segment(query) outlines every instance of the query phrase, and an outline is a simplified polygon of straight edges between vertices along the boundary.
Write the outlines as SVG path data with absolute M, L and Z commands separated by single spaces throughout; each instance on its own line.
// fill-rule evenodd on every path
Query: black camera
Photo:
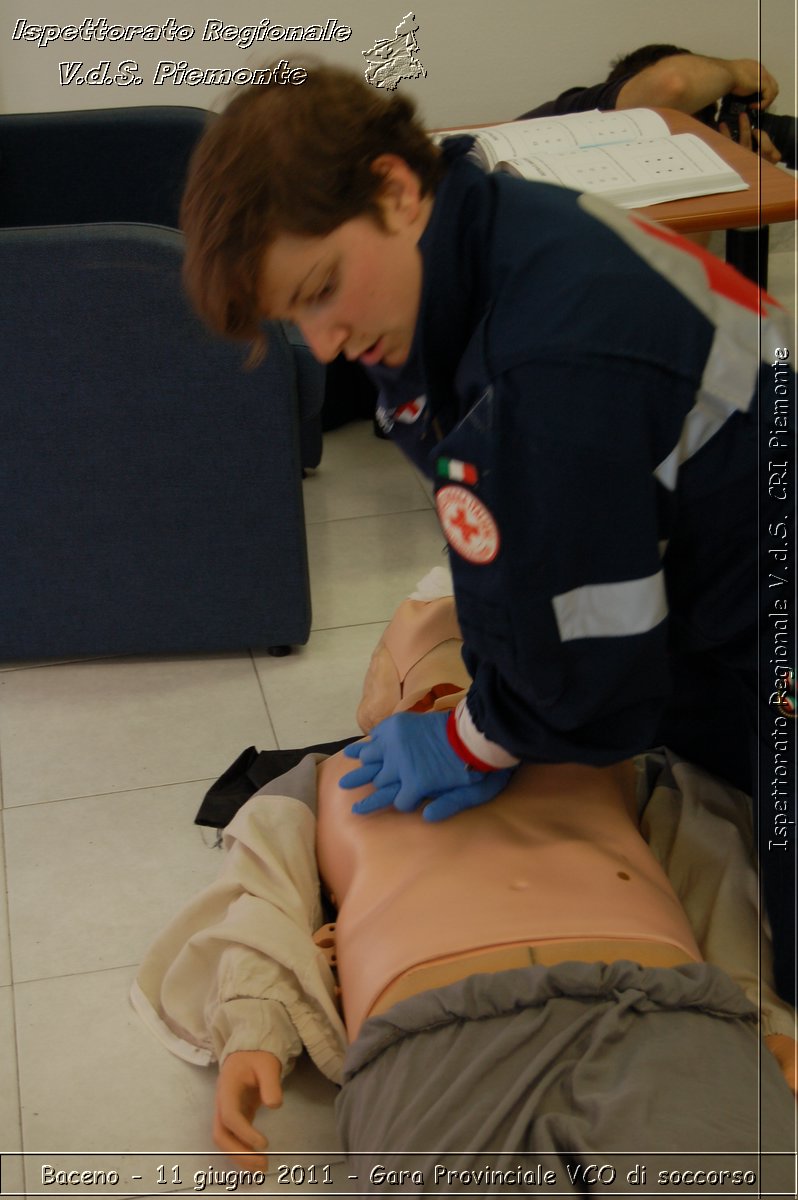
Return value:
M 728 94 L 723 97 L 717 114 L 716 121 L 717 125 L 724 124 L 728 127 L 731 138 L 736 142 L 740 141 L 740 116 L 746 114 L 753 128 L 760 128 L 761 110 L 752 107 L 759 99 L 759 92 L 744 96 Z
M 773 114 L 766 110 L 752 107 L 759 99 L 759 92 L 743 96 L 738 96 L 729 94 L 723 97 L 716 118 L 716 125 L 724 124 L 728 129 L 732 139 L 736 142 L 740 142 L 740 117 L 744 113 L 748 116 L 752 129 L 765 131 L 781 155 L 781 161 L 791 169 L 796 169 L 796 118 L 792 116 Z

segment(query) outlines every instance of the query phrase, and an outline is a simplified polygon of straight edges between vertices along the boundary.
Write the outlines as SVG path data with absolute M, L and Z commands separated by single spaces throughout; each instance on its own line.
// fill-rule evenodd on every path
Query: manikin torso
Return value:
M 701 959 L 687 919 L 667 879 L 637 830 L 632 763 L 601 769 L 578 764 L 522 764 L 498 799 L 440 823 L 425 822 L 420 811 L 406 815 L 392 809 L 364 816 L 351 813 L 351 805 L 371 788 L 344 791 L 337 782 L 352 766 L 351 760 L 337 754 L 319 767 L 317 850 L 321 878 L 339 906 L 335 932 L 337 964 L 348 1033 L 353 1038 L 367 1014 L 381 1011 L 405 996 L 475 973 L 570 959 L 588 961 L 627 958 L 655 967 Z M 451 600 L 404 602 L 371 661 L 360 718 L 367 727 L 394 709 L 457 703 L 467 682 L 459 655 L 458 631 Z

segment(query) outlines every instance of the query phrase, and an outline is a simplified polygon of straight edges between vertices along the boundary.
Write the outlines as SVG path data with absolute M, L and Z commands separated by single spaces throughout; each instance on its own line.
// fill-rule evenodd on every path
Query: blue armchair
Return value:
M 243 349 L 210 336 L 190 310 L 181 288 L 182 237 L 174 227 L 188 154 L 207 118 L 203 110 L 146 108 L 0 117 L 0 660 L 87 655 L 192 652 L 247 648 L 282 648 L 307 641 L 310 627 L 310 598 L 302 498 L 300 440 L 305 444 L 306 466 L 319 451 L 324 374 L 290 329 L 271 326 L 269 355 L 259 369 L 243 370 Z

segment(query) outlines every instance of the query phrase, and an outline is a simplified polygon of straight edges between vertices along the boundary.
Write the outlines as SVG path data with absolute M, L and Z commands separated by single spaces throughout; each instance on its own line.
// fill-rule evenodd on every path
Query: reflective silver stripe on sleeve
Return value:
M 679 468 L 715 435 L 727 420 L 733 410 L 717 401 L 714 397 L 699 393 L 696 403 L 684 420 L 679 440 L 670 453 L 654 470 L 654 475 L 661 484 L 670 491 L 676 490 Z
M 683 248 L 678 241 L 654 236 L 646 229 L 654 225 L 638 214 L 631 218 L 627 212 L 595 195 L 584 193 L 578 198 L 580 207 L 611 229 L 653 269 L 659 273 L 710 321 L 715 329 L 713 344 L 705 364 L 693 411 L 688 415 L 677 445 L 656 469 L 655 474 L 662 485 L 671 490 L 675 489 L 679 466 L 699 450 L 734 412 L 748 410 L 756 392 L 758 364 L 773 362 L 776 347 L 791 345 L 793 322 L 787 312 L 771 297 L 763 293 L 761 314 L 749 302 L 729 293 L 727 280 L 712 280 L 702 257 Z
M 664 620 L 668 613 L 663 572 L 645 578 L 615 583 L 588 585 L 554 597 L 552 601 L 561 641 L 565 642 L 585 638 L 614 637 L 630 636 L 650 631 Z
M 696 396 L 695 404 L 684 420 L 679 440 L 670 453 L 655 469 L 654 474 L 661 484 L 671 491 L 676 488 L 680 466 L 699 451 L 722 427 L 734 412 L 748 410 L 755 395 L 759 364 L 758 359 L 750 354 L 748 348 L 717 331 L 705 365 L 701 387 Z

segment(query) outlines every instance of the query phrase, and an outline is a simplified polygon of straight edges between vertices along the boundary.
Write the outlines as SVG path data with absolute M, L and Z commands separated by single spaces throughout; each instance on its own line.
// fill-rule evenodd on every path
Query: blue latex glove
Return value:
M 368 739 L 344 747 L 345 756 L 360 759 L 360 767 L 341 777 L 340 786 L 349 789 L 373 783 L 376 791 L 353 805 L 353 813 L 364 814 L 392 806 L 405 813 L 414 810 L 426 799 L 431 798 L 423 813 L 424 818 L 431 821 L 443 820 L 467 808 L 489 802 L 506 786 L 512 774 L 512 768 L 483 772 L 472 769 L 458 756 L 448 740 L 446 729 L 449 713 L 414 714 L 400 713 L 387 718 L 375 726 Z

